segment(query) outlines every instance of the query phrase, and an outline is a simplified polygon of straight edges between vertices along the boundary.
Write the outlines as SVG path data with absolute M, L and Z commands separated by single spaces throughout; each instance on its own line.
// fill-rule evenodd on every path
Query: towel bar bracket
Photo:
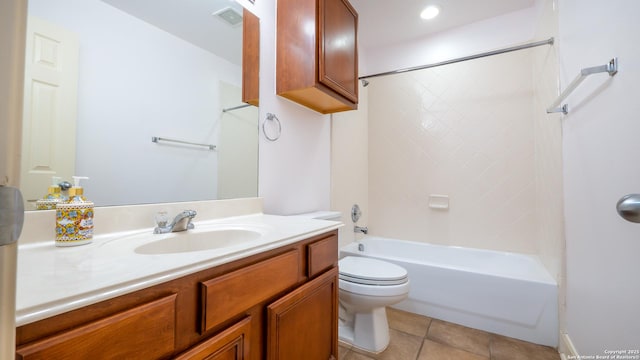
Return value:
M 561 112 L 565 115 L 567 115 L 569 110 L 568 105 L 569 104 L 565 104 L 560 107 L 558 107 L 551 109 L 547 109 L 547 113 L 557 113 Z
M 607 64 L 593 67 L 585 68 L 581 70 L 581 75 L 586 76 L 597 73 L 607 72 L 610 76 L 614 76 L 618 71 L 618 58 L 613 58 Z

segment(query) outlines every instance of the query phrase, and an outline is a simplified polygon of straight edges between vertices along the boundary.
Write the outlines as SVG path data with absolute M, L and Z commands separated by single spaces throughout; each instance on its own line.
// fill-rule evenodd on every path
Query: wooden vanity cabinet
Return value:
M 276 58 L 276 93 L 281 96 L 324 114 L 356 109 L 358 101 L 358 67 L 357 36 L 358 14 L 347 0 L 278 0 L 277 13 Z
M 274 360 L 325 359 L 337 358 L 337 317 L 338 291 L 337 268 L 337 231 L 333 231 L 225 264 L 177 279 L 16 328 L 17 359 L 33 360 L 38 359 L 203 359 L 215 360 L 240 359 L 261 360 L 266 358 Z

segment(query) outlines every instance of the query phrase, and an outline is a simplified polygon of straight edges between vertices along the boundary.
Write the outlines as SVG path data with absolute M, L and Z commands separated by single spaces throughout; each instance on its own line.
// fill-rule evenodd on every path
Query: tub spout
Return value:
M 368 234 L 368 228 L 366 227 L 354 226 L 354 231 L 355 233 L 359 233 Z

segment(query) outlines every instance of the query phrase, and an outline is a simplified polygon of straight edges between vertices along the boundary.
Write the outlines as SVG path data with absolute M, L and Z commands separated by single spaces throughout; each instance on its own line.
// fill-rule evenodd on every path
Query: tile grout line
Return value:
M 425 340 L 427 340 L 427 337 L 429 333 L 431 326 L 433 322 L 433 318 L 429 317 L 429 325 L 428 325 L 425 333 L 420 344 L 418 351 L 416 355 L 416 359 L 414 360 L 418 360 L 419 357 L 425 344 Z

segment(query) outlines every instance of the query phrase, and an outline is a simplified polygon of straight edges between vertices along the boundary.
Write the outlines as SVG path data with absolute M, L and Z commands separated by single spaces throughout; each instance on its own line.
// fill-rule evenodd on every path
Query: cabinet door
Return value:
M 338 317 L 338 268 L 334 267 L 314 280 L 309 282 L 268 306 L 267 345 L 267 360 L 320 360 L 337 359 Z
M 255 106 L 259 106 L 259 59 L 260 45 L 259 38 L 260 34 L 259 29 L 259 18 L 249 11 L 243 8 L 243 39 L 242 62 L 242 101 Z
M 234 360 L 249 359 L 250 331 L 251 317 L 249 316 L 215 336 L 203 342 L 177 357 L 176 360 Z
M 358 103 L 358 86 L 357 82 L 358 72 L 357 45 L 357 27 L 358 15 L 354 9 L 347 0 L 319 0 L 318 14 L 319 36 L 318 44 L 319 48 L 319 76 L 318 81 L 354 103 Z

